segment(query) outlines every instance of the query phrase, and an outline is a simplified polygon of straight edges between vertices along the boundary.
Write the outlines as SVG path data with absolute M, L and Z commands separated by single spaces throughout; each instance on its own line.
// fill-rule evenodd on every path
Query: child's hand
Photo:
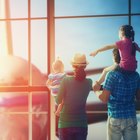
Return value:
M 95 91 L 99 91 L 101 87 L 101 85 L 96 81 L 92 88 L 93 88 L 94 93 Z
M 90 55 L 91 56 L 95 57 L 98 53 L 98 50 L 91 52 Z

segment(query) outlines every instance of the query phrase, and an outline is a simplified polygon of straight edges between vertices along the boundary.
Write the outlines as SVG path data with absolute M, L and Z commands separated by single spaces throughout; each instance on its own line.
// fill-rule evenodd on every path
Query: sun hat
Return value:
M 76 53 L 73 58 L 72 57 L 71 64 L 74 66 L 86 66 L 88 63 L 86 59 L 86 58 L 85 54 Z

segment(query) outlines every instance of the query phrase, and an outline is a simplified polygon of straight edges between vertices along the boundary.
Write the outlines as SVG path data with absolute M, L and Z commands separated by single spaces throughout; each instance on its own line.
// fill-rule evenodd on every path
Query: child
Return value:
M 105 46 L 105 47 L 98 49 L 90 54 L 90 56 L 94 56 L 98 54 L 100 52 L 115 48 L 117 48 L 119 51 L 121 59 L 120 60 L 119 66 L 122 70 L 131 72 L 136 70 L 137 66 L 137 63 L 135 55 L 136 55 L 136 51 L 140 52 L 140 48 L 138 46 L 134 41 L 134 37 L 135 33 L 132 26 L 128 25 L 124 25 L 120 27 L 119 34 L 120 41 L 118 41 L 114 44 Z M 99 81 L 96 82 L 96 86 L 98 84 L 101 84 L 104 80 L 105 75 L 107 74 L 103 74 L 104 76 L 100 77 Z M 110 66 L 113 68 L 109 68 L 108 71 L 111 70 L 115 69 L 116 67 L 112 66 L 114 67 Z
M 63 79 L 66 74 L 65 75 L 64 69 L 64 65 L 62 61 L 58 58 L 56 58 L 58 59 L 54 61 L 52 65 L 52 70 L 53 72 L 48 75 L 48 79 L 46 83 L 46 84 L 51 90 L 51 95 L 55 97 L 56 97 L 58 92 L 61 80 Z M 60 104 L 59 104 L 57 109 L 55 113 L 55 115 L 59 116 L 59 114 L 61 110 L 61 109 L 63 106 L 63 102 Z
M 123 70 L 131 72 L 136 70 L 137 66 L 136 56 L 135 58 L 136 51 L 140 52 L 140 48 L 138 46 L 134 41 L 134 37 L 135 33 L 132 26 L 128 25 L 124 25 L 120 27 L 119 34 L 120 41 L 118 41 L 114 44 L 105 46 L 105 47 L 98 49 L 90 54 L 90 56 L 94 56 L 98 54 L 100 52 L 115 48 L 117 48 L 119 51 L 121 59 L 120 60 L 119 67 Z
M 137 62 L 135 56 L 136 51 L 139 51 L 140 53 L 140 48 L 138 46 L 134 41 L 134 34 L 135 34 L 132 26 L 128 25 L 125 25 L 121 26 L 121 27 L 119 31 L 119 35 L 120 41 L 116 42 L 116 44 L 108 45 L 91 53 L 90 55 L 93 56 L 97 55 L 100 52 L 115 48 L 117 48 L 118 49 L 120 53 L 121 59 L 119 66 L 125 70 L 128 71 L 135 71 L 137 67 Z

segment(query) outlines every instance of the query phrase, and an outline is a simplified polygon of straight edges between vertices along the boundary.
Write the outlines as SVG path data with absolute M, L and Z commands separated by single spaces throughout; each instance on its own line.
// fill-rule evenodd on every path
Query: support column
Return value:
M 55 27 L 54 12 L 54 0 L 48 0 L 47 6 L 48 10 L 48 14 L 47 12 L 48 16 L 48 72 L 49 74 L 52 70 L 51 69 L 52 62 L 54 61 L 55 57 Z M 55 132 L 56 131 L 55 128 L 55 120 L 56 122 L 54 113 L 55 107 L 54 99 L 51 95 L 50 97 L 49 109 L 50 117 L 49 121 L 50 129 L 50 137 L 47 139 L 51 140 L 55 140 L 56 139 Z

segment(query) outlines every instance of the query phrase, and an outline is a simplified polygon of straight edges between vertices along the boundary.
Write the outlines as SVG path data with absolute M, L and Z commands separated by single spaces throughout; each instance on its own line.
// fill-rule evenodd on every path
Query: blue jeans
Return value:
M 108 120 L 108 125 L 107 123 L 108 129 L 108 131 L 107 140 L 121 140 L 121 139 L 123 136 L 123 140 L 138 140 L 137 131 L 137 120 L 136 118 L 122 119 L 117 119 L 109 117 Z
M 88 131 L 87 127 L 72 127 L 68 128 L 59 128 L 58 132 L 59 130 L 59 140 L 86 140 L 87 136 L 87 131 Z

